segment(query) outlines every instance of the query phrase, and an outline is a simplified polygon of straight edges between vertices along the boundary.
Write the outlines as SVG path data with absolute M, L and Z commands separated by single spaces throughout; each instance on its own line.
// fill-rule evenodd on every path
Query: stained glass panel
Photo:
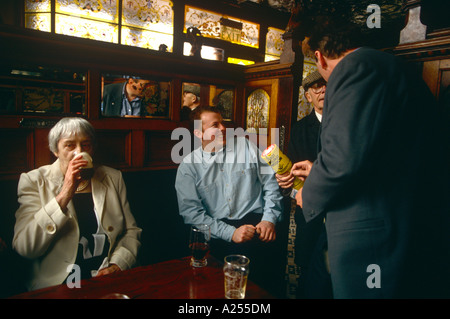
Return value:
M 38 13 L 36 14 L 25 14 L 25 27 L 28 28 L 41 31 L 50 32 L 51 30 L 51 14 L 49 13 Z
M 51 10 L 51 1 L 49 0 L 25 0 L 25 12 L 50 12 Z
M 122 44 L 144 48 L 158 50 L 161 45 L 165 45 L 168 52 L 172 52 L 173 48 L 173 35 L 156 32 L 148 31 L 140 29 L 134 28 L 130 28 L 123 26 L 121 35 L 122 39 Z
M 56 15 L 55 32 L 61 34 L 85 38 L 114 43 L 118 43 L 118 26 L 114 24 L 111 24 L 103 22 L 80 18 L 58 14 Z
M 251 133 L 259 133 L 260 128 L 268 128 L 270 98 L 268 94 L 265 90 L 261 89 L 257 89 L 249 95 L 247 102 L 247 120 L 246 118 L 247 126 L 247 131 Z
M 122 23 L 125 25 L 137 27 L 145 29 L 169 34 L 173 34 L 173 17 L 172 2 L 167 0 L 152 0 L 154 1 L 136 0 L 134 1 L 126 0 L 123 2 L 122 17 Z
M 25 27 L 28 28 L 47 32 L 51 31 L 51 0 L 25 0 Z
M 282 37 L 284 31 L 280 29 L 269 27 L 268 30 L 266 37 L 266 49 L 265 51 L 266 55 L 270 55 L 276 57 L 280 57 L 283 49 L 284 41 Z
M 216 13 L 188 6 L 186 6 L 185 13 L 185 22 L 184 33 L 190 27 L 195 27 L 200 30 L 202 36 L 219 39 L 230 42 L 257 48 L 259 47 L 259 24 L 254 23 L 236 18 L 221 15 L 220 13 Z M 222 24 L 224 19 L 236 24 L 241 25 L 240 36 L 236 36 L 235 32 L 239 29 Z
M 102 20 L 110 22 L 118 23 L 118 0 L 99 0 L 95 1 L 89 0 L 56 0 L 56 13 L 62 13 L 80 17 Z

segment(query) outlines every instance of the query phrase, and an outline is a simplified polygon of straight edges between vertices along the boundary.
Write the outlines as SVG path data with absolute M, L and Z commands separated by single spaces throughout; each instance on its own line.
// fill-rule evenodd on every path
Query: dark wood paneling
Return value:
M 33 144 L 33 130 L 28 130 L 0 129 L 0 154 L 1 152 L 0 161 L 0 174 L 13 174 L 19 171 L 26 171 L 32 168 L 34 159 Z
M 31 167 L 36 168 L 45 165 L 51 164 L 56 158 L 51 152 L 48 145 L 48 134 L 51 129 L 34 129 L 34 156 L 35 160 Z M 30 153 L 29 158 L 33 157 Z
M 176 166 L 171 157 L 172 148 L 181 141 L 175 140 L 171 140 L 172 131 L 163 131 L 157 132 L 153 131 L 146 133 L 145 143 L 145 147 L 146 153 L 144 166 L 149 167 L 172 167 Z
M 279 91 L 277 105 L 278 105 L 277 112 L 277 125 L 280 129 L 280 145 L 282 145 L 283 150 L 281 151 L 287 152 L 287 146 L 289 141 L 292 119 L 293 121 L 293 116 L 297 114 L 298 104 L 298 94 L 299 90 L 294 78 L 291 77 L 289 78 L 284 77 L 279 79 Z
M 111 166 L 117 168 L 129 168 L 132 166 L 131 155 L 131 131 L 119 130 L 98 130 L 98 143 L 95 155 L 95 161 L 104 165 Z

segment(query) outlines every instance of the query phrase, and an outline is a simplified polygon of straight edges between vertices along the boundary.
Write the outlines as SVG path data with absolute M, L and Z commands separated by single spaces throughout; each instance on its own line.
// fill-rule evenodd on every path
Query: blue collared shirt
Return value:
M 131 115 L 139 116 L 141 115 L 141 111 L 142 99 L 138 97 L 137 97 L 130 102 L 127 97 L 125 92 L 126 82 L 123 88 L 123 95 L 121 112 L 120 116 Z
M 243 218 L 247 213 L 257 213 L 262 214 L 262 220 L 268 221 L 274 224 L 281 219 L 282 211 L 282 197 L 273 171 L 268 164 L 260 159 L 260 149 L 246 138 L 240 137 L 234 139 L 218 152 L 214 153 L 204 152 L 201 146 L 185 157 L 178 169 L 175 186 L 177 193 L 180 215 L 184 218 L 185 224 L 210 224 L 213 238 L 220 238 L 230 242 L 236 228 L 220 220 L 225 218 L 235 220 Z

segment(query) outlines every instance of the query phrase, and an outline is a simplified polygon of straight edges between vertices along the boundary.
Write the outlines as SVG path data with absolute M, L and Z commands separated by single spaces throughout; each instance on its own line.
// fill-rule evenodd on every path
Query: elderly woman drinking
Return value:
M 91 160 L 96 144 L 96 135 L 94 129 L 89 122 L 81 118 L 62 118 L 49 132 L 49 148 L 58 159 L 52 164 L 43 166 L 21 175 L 18 187 L 18 200 L 20 205 L 17 211 L 13 242 L 14 249 L 21 255 L 32 260 L 29 289 L 35 289 L 63 283 L 74 268 L 81 272 L 81 278 L 103 275 L 130 268 L 135 264 L 140 244 L 141 229 L 137 227 L 134 217 L 131 213 L 121 172 L 106 166 L 92 166 Z

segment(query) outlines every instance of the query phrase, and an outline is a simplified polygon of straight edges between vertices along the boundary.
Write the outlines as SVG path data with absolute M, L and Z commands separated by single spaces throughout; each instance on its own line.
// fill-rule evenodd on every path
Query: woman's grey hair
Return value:
M 96 145 L 96 135 L 95 130 L 91 124 L 86 120 L 82 118 L 76 117 L 66 117 L 57 122 L 54 127 L 50 131 L 48 137 L 50 150 L 54 153 L 58 153 L 58 143 L 61 138 L 66 138 L 71 136 L 75 134 L 82 134 L 87 136 L 91 139 L 91 143 L 94 149 Z

